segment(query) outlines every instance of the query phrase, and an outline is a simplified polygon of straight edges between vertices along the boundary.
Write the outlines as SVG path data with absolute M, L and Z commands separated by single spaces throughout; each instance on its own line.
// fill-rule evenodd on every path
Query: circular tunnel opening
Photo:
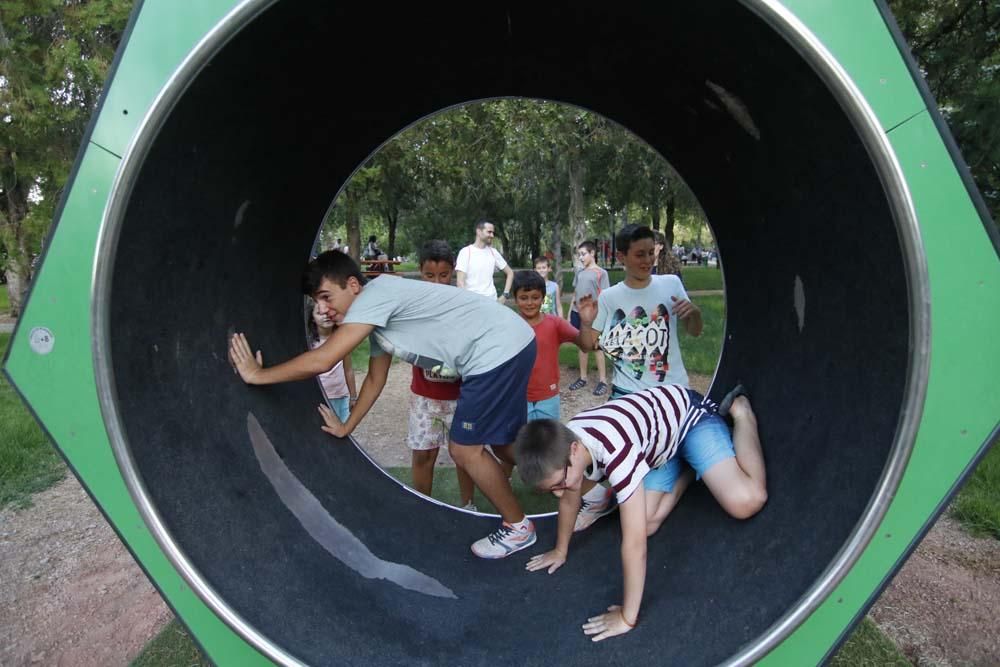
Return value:
M 693 192 L 664 158 L 628 129 L 585 109 L 547 100 L 517 98 L 474 101 L 437 112 L 396 133 L 363 162 L 340 189 L 320 228 L 311 254 L 338 248 L 361 261 L 371 280 L 383 274 L 424 280 L 418 260 L 424 243 L 445 241 L 450 249 L 453 269 L 461 249 L 474 241 L 477 220 L 490 220 L 497 232 L 492 244 L 513 271 L 534 270 L 539 259 L 544 259 L 551 293 L 543 305 L 544 311 L 570 320 L 576 273 L 582 269 L 576 250 L 581 243 L 591 244 L 595 266 L 607 272 L 612 285 L 624 279 L 624 269 L 616 255 L 615 236 L 625 224 L 642 224 L 655 229 L 661 243 L 656 272 L 678 274 L 704 315 L 704 334 L 693 338 L 682 325 L 676 333 L 683 353 L 683 375 L 697 391 L 707 395 L 718 362 L 725 319 L 721 269 L 713 233 Z M 470 495 L 449 454 L 445 435 L 449 418 L 430 424 L 414 416 L 413 406 L 419 371 L 396 359 L 376 406 L 352 434 L 352 440 L 383 470 L 409 488 L 444 503 L 495 515 L 495 507 L 478 491 Z M 586 375 L 579 372 L 578 349 L 568 344 L 560 350 L 562 416 L 566 419 L 607 399 L 592 392 L 599 378 L 596 355 L 588 355 Z M 319 378 L 320 399 L 346 414 L 346 397 L 361 387 L 368 367 L 368 343 L 363 342 L 346 363 Z M 558 499 L 525 488 L 516 474 L 511 479 L 517 496 L 529 516 L 556 512 Z M 307 344 L 320 343 L 312 299 L 306 299 Z M 503 293 L 506 277 L 500 269 L 492 275 L 496 294 Z M 578 377 L 588 378 L 588 386 L 576 392 L 566 389 Z M 610 360 L 599 367 L 610 383 L 616 365 Z M 516 312 L 516 295 L 505 301 Z M 458 284 L 454 270 L 448 284 Z
M 215 32 L 173 81 L 125 157 L 103 232 L 95 304 L 97 375 L 111 389 L 102 404 L 120 463 L 137 503 L 169 557 L 216 613 L 273 660 L 323 663 L 363 659 L 375 664 L 525 662 L 510 650 L 510 638 L 578 664 L 602 663 L 655 648 L 678 664 L 703 664 L 762 655 L 807 614 L 862 548 L 913 440 L 899 426 L 914 405 L 909 385 L 922 326 L 910 316 L 911 290 L 922 283 L 902 248 L 916 248 L 896 177 L 861 104 L 835 85 L 834 70 L 769 3 L 647 7 L 634 11 L 594 7 L 478 6 L 455 11 L 432 7 L 310 6 L 287 2 L 248 2 Z M 485 562 L 468 553 L 468 544 L 492 529 L 492 521 L 426 504 L 368 465 L 353 447 L 330 447 L 316 427 L 314 383 L 248 389 L 233 375 L 225 358 L 225 341 L 232 330 L 246 331 L 271 363 L 302 351 L 300 273 L 323 215 L 341 184 L 389 136 L 432 112 L 471 100 L 506 96 L 552 99 L 587 108 L 632 129 L 682 173 L 711 219 L 726 266 L 727 328 L 715 391 L 743 381 L 752 387 L 768 469 L 769 505 L 749 522 L 731 520 L 704 491 L 688 492 L 662 535 L 650 540 L 642 623 L 626 639 L 593 646 L 577 629 L 587 614 L 621 599 L 617 522 L 604 521 L 574 540 L 568 564 L 552 577 L 526 574 L 522 558 Z M 342 539 L 355 540 L 379 561 L 401 564 L 444 587 L 450 596 L 402 586 L 335 556 L 304 528 L 266 472 L 278 464 L 337 522 Z M 539 522 L 539 549 L 554 541 L 555 522 Z M 372 26 L 391 51 L 371 50 Z M 781 261 L 774 261 L 776 238 L 786 245 Z M 274 454 L 261 459 L 262 438 Z

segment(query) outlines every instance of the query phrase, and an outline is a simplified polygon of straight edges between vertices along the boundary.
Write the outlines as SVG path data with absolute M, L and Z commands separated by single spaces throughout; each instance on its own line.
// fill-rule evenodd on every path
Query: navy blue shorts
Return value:
M 571 310 L 570 315 L 570 322 L 572 326 L 578 330 L 580 330 L 581 326 L 581 322 L 579 314 L 577 310 Z
M 536 342 L 532 340 L 523 350 L 496 368 L 481 374 L 463 377 L 459 396 L 449 436 L 452 442 L 461 445 L 508 445 L 513 442 L 518 431 L 526 422 L 526 406 L 527 386 L 536 358 Z

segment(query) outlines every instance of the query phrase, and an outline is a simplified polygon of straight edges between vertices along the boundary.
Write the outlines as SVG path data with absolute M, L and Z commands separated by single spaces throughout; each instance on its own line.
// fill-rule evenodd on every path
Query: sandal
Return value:
M 605 382 L 601 381 L 595 386 L 593 391 L 593 395 L 598 396 L 603 396 L 607 392 L 608 386 Z
M 745 386 L 739 383 L 731 390 L 730 390 L 720 402 L 718 406 L 717 412 L 720 416 L 724 417 L 728 416 L 731 407 L 734 400 L 740 396 L 750 396 Z
M 570 384 L 568 388 L 570 391 L 574 391 L 578 390 L 586 385 L 587 381 L 583 378 L 579 378 L 579 379 Z

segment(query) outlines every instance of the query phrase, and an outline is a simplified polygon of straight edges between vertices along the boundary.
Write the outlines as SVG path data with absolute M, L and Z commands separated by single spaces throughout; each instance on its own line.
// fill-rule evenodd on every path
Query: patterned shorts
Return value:
M 449 433 L 458 400 L 439 400 L 411 394 L 407 440 L 408 447 L 413 450 L 430 450 L 448 446 L 449 441 Z

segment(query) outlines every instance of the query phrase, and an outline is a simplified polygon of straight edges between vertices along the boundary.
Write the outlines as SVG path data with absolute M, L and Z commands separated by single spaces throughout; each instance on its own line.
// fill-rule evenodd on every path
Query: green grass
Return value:
M 1000 540 L 1000 446 L 994 446 L 985 456 L 958 495 L 952 506 L 952 514 L 971 533 L 978 536 L 991 536 Z
M 7 381 L 0 376 L 0 507 L 13 506 L 19 508 L 29 506 L 31 494 L 45 489 L 65 477 L 66 467 L 40 428 Z M 0 334 L 0 358 L 10 342 L 10 334 Z
M 9 313 L 9 297 L 6 284 L 2 284 L 0 287 L 0 315 L 5 315 Z
M 138 657 L 131 663 L 132 667 L 211 667 L 212 663 L 203 655 L 182 625 L 177 620 L 172 620 L 161 632 L 146 645 Z
M 704 375 L 714 375 L 719 357 L 724 330 L 724 297 L 715 295 L 694 297 L 691 300 L 701 309 L 704 327 L 701 336 L 694 338 L 687 334 L 683 326 L 679 326 L 679 342 L 685 367 L 688 371 Z
M 516 473 L 512 476 L 512 486 L 515 494 L 527 514 L 537 514 L 558 511 L 558 500 L 550 494 L 542 494 L 525 487 Z M 450 467 L 440 467 L 435 469 L 432 491 L 432 496 L 436 499 L 451 505 L 460 505 L 460 496 L 455 469 Z M 392 476 L 406 484 L 412 487 L 412 476 L 410 467 L 391 467 L 386 469 Z M 481 512 L 496 512 L 495 508 L 481 493 L 477 487 L 474 496 L 474 503 Z
M 896 646 L 867 616 L 840 649 L 831 659 L 828 664 L 834 667 L 908 667 L 912 664 Z
M 715 267 L 696 267 L 692 266 L 682 268 L 682 276 L 686 291 L 713 290 L 723 290 L 722 276 L 722 272 Z

